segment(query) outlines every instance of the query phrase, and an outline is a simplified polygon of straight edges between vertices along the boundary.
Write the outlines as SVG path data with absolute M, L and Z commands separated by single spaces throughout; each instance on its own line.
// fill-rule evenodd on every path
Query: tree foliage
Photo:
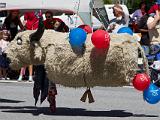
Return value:
M 147 6 L 147 10 L 149 10 L 152 5 L 157 1 L 155 0 L 103 0 L 105 4 L 113 4 L 117 2 L 119 2 L 125 4 L 128 8 L 130 13 L 131 13 L 137 9 L 138 9 L 140 1 L 141 2 L 142 1 L 146 2 Z
M 107 4 L 111 4 L 112 2 L 112 0 L 104 0 L 104 3 Z
M 139 3 L 143 0 L 104 0 L 104 3 L 107 4 L 113 4 L 118 2 L 123 3 L 126 5 L 127 5 L 127 6 L 130 11 L 130 12 L 138 8 L 139 7 Z
M 106 4 L 109 4 L 120 3 L 118 2 L 123 3 L 126 5 L 127 5 L 128 8 L 130 12 L 132 12 L 138 8 L 139 7 L 139 3 L 143 0 L 104 0 L 105 5 Z

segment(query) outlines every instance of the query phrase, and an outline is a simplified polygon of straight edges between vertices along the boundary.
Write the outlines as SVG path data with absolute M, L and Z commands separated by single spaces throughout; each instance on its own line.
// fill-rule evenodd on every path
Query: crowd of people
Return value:
M 158 44 L 159 42 L 159 38 L 154 34 L 158 33 L 157 31 L 160 26 L 159 21 L 160 17 L 159 13 L 160 9 L 160 0 L 148 0 L 151 2 L 146 3 L 146 1 L 142 0 L 139 5 L 139 8 L 134 12 L 130 18 L 130 22 L 131 21 L 129 25 L 135 33 L 141 33 L 141 37 L 140 44 L 146 48 L 146 46 L 149 47 L 153 42 Z M 25 12 L 24 15 L 24 19 L 25 20 L 21 21 L 20 16 L 20 11 L 18 10 L 11 10 L 5 20 L 2 27 L 3 31 L 3 38 L 0 38 L 1 39 L 0 44 L 0 57 L 3 58 L 3 52 L 5 48 L 6 48 L 10 41 L 12 41 L 16 35 L 19 31 L 30 30 L 35 30 L 38 28 L 39 20 L 37 16 L 38 15 L 37 11 L 33 11 Z M 113 5 L 113 13 L 115 17 L 115 18 L 109 21 L 109 24 L 107 30 L 108 32 L 115 33 L 122 27 L 127 26 L 128 28 L 126 17 L 122 7 L 118 4 Z M 69 27 L 59 18 L 57 18 L 53 17 L 53 12 L 49 10 L 45 12 L 45 19 L 43 22 L 46 30 L 47 29 L 51 29 L 60 32 L 69 32 Z M 30 66 L 25 66 L 20 70 L 19 74 L 18 81 L 22 81 L 24 76 L 26 72 L 26 68 L 28 68 L 29 74 L 28 80 L 33 82 L 33 73 L 34 75 L 33 65 L 28 65 Z M 8 66 L 6 61 L 5 63 L 5 59 L 1 59 L 0 62 L 0 79 L 9 79 L 7 76 L 7 70 Z M 103 25 L 102 27 L 99 29 L 103 29 Z
M 133 13 L 130 17 L 130 22 L 129 26 L 133 31 L 135 33 L 140 33 L 141 37 L 140 39 L 140 43 L 142 47 L 144 50 L 145 54 L 148 59 L 149 65 L 154 69 L 158 69 L 159 74 L 160 72 L 160 34 L 160 0 L 155 0 L 157 1 L 151 0 L 148 1 L 150 2 L 146 2 L 146 0 L 142 0 L 139 5 L 139 8 L 133 12 Z M 126 26 L 126 21 L 124 12 L 121 6 L 117 4 L 113 6 L 113 11 L 115 18 L 108 23 L 110 23 L 108 27 L 108 32 L 117 33 L 118 30 L 122 27 Z M 155 79 L 155 76 L 157 76 L 158 76 L 158 72 L 157 75 L 156 75 L 155 74 L 153 79 Z M 159 66 L 155 68 L 153 68 L 153 67 L 155 66 Z M 156 77 L 156 79 L 159 79 L 160 79 L 160 77 L 158 78 Z
M 45 29 L 49 29 L 54 30 L 60 32 L 69 32 L 69 28 L 68 27 L 61 19 L 57 18 L 53 18 L 53 13 L 50 11 L 46 11 L 45 13 L 45 17 L 46 19 L 42 21 L 40 21 L 41 17 L 43 20 L 42 12 L 32 11 L 31 11 L 24 13 L 24 21 L 21 21 L 20 16 L 20 11 L 18 10 L 11 10 L 5 20 L 2 29 L 3 29 L 1 33 L 2 33 L 2 38 L 0 38 L 0 79 L 3 80 L 9 79 L 8 76 L 7 71 L 9 71 L 9 63 L 4 52 L 8 45 L 14 38 L 18 32 L 28 30 L 34 30 L 38 29 L 39 25 L 39 22 L 43 22 Z M 30 82 L 34 81 L 33 96 L 34 94 L 35 102 L 35 106 L 37 102 L 40 94 L 41 92 L 41 102 L 42 102 L 47 98 L 50 104 L 50 108 L 52 112 L 54 112 L 56 107 L 55 98 L 56 93 L 57 95 L 56 85 L 53 83 L 49 82 L 48 77 L 47 79 L 46 72 L 44 66 L 45 65 L 40 65 L 34 66 L 35 69 L 33 70 L 33 65 L 28 65 L 30 66 L 23 66 L 20 71 L 19 73 L 18 82 L 23 81 L 26 71 L 26 68 L 28 68 L 29 74 L 28 81 Z M 33 77 L 34 74 L 34 79 Z
M 38 27 L 39 21 L 38 17 L 38 13 L 37 11 L 33 11 L 25 12 L 24 15 L 24 21 L 21 21 L 20 16 L 20 11 L 18 10 L 11 10 L 10 12 L 9 10 L 9 14 L 6 18 L 3 24 L 1 34 L 2 37 L 0 41 L 0 79 L 9 79 L 8 75 L 7 77 L 8 65 L 7 60 L 5 60 L 3 53 L 9 43 L 10 42 L 12 41 L 18 32 L 26 30 L 36 30 Z M 53 15 L 52 11 L 49 11 L 49 10 L 45 12 L 45 18 L 46 18 L 43 22 L 46 30 L 47 29 L 51 29 L 60 32 L 69 32 L 69 29 L 67 25 L 59 18 L 57 18 L 53 17 Z M 28 65 L 30 66 L 26 66 L 22 67 L 19 73 L 18 81 L 22 81 L 25 76 L 26 70 L 26 68 L 28 68 L 29 78 L 28 76 L 28 81 L 32 82 L 33 80 L 33 73 L 34 75 L 33 65 Z

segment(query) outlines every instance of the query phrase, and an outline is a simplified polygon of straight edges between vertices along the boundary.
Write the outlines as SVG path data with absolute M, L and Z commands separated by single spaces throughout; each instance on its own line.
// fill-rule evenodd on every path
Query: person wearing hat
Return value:
M 28 11 L 24 13 L 24 21 L 23 21 L 25 29 L 28 30 L 36 30 L 38 28 L 39 20 L 36 16 L 35 13 L 36 15 L 35 11 Z M 23 78 L 24 75 L 25 77 L 26 69 L 27 66 L 25 66 L 21 68 L 20 73 L 18 78 L 18 82 L 21 82 Z M 28 80 L 29 82 L 33 82 L 33 75 L 32 77 L 33 71 L 33 65 L 29 65 L 28 67 L 29 75 Z
M 115 17 L 115 18 L 110 21 L 109 23 L 110 23 L 108 27 L 108 32 L 111 32 L 116 33 L 123 25 L 124 27 L 126 23 L 125 16 L 125 15 L 122 8 L 119 4 L 115 4 L 113 8 L 113 13 Z

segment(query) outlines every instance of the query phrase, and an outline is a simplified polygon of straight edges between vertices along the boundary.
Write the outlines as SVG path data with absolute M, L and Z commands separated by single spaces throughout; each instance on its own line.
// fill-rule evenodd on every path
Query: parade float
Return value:
M 132 32 L 128 32 L 128 28 L 126 26 L 125 30 L 120 31 L 118 34 L 110 33 L 104 30 L 98 30 L 94 32 L 87 34 L 84 29 L 76 28 L 67 33 L 62 33 L 51 30 L 45 30 L 41 23 L 36 31 L 26 31 L 18 33 L 14 40 L 10 44 L 6 52 L 7 56 L 11 61 L 10 66 L 15 69 L 19 69 L 25 65 L 29 65 L 31 64 L 35 65 L 44 64 L 45 66 L 48 78 L 53 82 L 67 87 L 72 87 L 76 88 L 81 87 L 86 87 L 88 92 L 91 87 L 99 86 L 108 87 L 129 85 L 133 82 L 136 89 L 143 91 L 149 88 L 150 82 L 146 76 L 150 75 L 149 74 L 149 69 L 147 61 L 145 54 L 136 37 L 134 37 Z M 104 23 L 104 28 L 106 28 L 108 24 L 107 18 L 103 8 L 103 4 L 97 0 L 66 0 L 65 3 L 67 4 L 63 4 L 64 0 L 37 0 L 33 1 L 38 4 L 29 4 L 33 2 L 30 0 L 22 0 L 24 1 L 15 0 L 11 2 L 10 0 L 1 0 L 0 5 L 0 10 L 5 10 L 20 9 L 21 11 L 39 9 L 43 11 L 48 9 L 53 10 L 58 10 L 66 12 L 72 12 L 78 14 L 81 18 L 85 25 L 92 26 L 92 10 L 94 9 L 102 23 Z M 141 63 L 143 66 L 143 75 L 137 77 L 138 62 L 139 52 L 141 55 Z M 145 100 L 150 103 L 150 96 Z M 143 95 L 148 96 L 147 91 Z M 144 81 L 147 82 L 144 87 Z M 103 10 L 103 14 L 101 13 Z M 52 3 L 54 4 L 47 4 Z

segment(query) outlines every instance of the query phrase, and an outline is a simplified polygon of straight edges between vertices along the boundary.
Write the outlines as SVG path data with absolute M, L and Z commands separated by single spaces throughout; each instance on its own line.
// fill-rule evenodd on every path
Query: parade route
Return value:
M 22 80 L 24 81 L 19 82 L 16 80 L 0 80 L 0 83 L 32 83 L 34 82 L 29 82 L 26 80 Z
M 91 104 L 87 102 L 84 103 L 80 101 L 80 99 L 86 88 L 69 88 L 57 85 L 58 92 L 57 99 L 57 109 L 56 113 L 51 113 L 48 108 L 48 104 L 47 99 L 41 106 L 38 102 L 37 107 L 34 106 L 34 100 L 32 96 L 33 83 L 27 82 L 18 82 L 15 80 L 5 81 L 0 81 L 0 120 L 29 120 L 27 119 L 34 120 L 82 120 L 80 119 L 89 120 L 145 120 L 158 120 L 160 115 L 159 110 L 160 112 L 159 103 L 155 105 L 151 105 L 143 101 L 142 93 L 137 91 L 131 87 L 106 87 L 108 88 L 100 87 L 96 87 L 91 89 L 95 100 L 95 102 Z

